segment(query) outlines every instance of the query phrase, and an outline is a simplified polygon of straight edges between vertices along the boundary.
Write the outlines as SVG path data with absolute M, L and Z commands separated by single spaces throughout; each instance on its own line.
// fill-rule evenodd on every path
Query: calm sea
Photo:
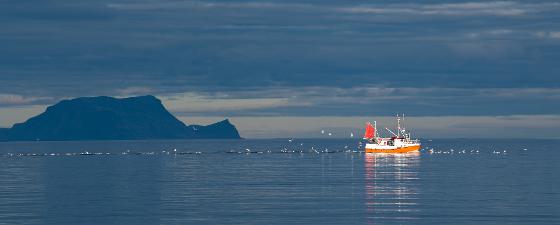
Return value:
M 94 225 L 125 224 L 408 224 L 560 224 L 560 140 L 423 140 L 423 149 L 420 154 L 396 156 L 364 154 L 359 147 L 359 140 L 343 140 L 275 139 L 269 140 L 138 141 L 0 143 L 0 224 L 90 224 Z

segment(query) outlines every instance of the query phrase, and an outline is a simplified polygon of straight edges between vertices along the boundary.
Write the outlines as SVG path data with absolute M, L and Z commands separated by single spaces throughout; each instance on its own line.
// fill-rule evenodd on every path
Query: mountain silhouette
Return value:
M 227 119 L 207 126 L 195 125 L 187 126 L 165 109 L 160 100 L 152 95 L 125 98 L 116 98 L 103 96 L 95 97 L 84 97 L 68 100 L 64 100 L 47 108 L 45 112 L 22 123 L 15 124 L 11 129 L 0 129 L 0 140 L 7 141 L 34 141 L 38 140 L 51 141 L 78 140 L 130 140 L 153 139 L 181 139 L 216 138 L 239 139 L 239 134 L 236 128 Z

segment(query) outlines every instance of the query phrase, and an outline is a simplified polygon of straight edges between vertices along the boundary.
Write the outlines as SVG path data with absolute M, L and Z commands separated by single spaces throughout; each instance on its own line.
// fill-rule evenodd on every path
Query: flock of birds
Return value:
M 235 150 L 233 149 L 225 152 L 226 153 L 245 154 L 270 154 L 274 153 L 287 154 L 320 154 L 343 153 L 364 153 L 363 143 L 359 140 L 354 148 L 347 145 L 333 149 L 325 148 L 317 146 L 311 146 L 307 147 L 303 142 L 295 143 L 295 139 L 289 137 L 288 141 L 288 145 L 279 149 L 272 150 L 268 149 L 264 150 L 253 150 L 249 148 L 245 148 L 244 150 Z M 116 153 L 112 152 L 91 152 L 87 151 L 64 153 L 14 153 L 0 154 L 0 156 L 9 157 L 40 156 L 90 156 L 113 155 L 192 155 L 225 153 L 224 152 L 183 151 L 178 151 L 176 148 L 171 150 L 167 150 L 146 152 L 139 152 L 128 150 Z M 424 152 L 431 155 L 436 154 L 450 155 L 459 154 L 481 154 L 480 150 L 473 149 L 469 150 L 457 150 L 453 149 L 445 150 L 436 150 L 433 148 L 422 148 L 419 152 Z M 508 150 L 492 150 L 491 154 L 496 155 L 504 155 L 508 154 Z M 332 132 L 326 132 L 325 130 L 321 130 L 321 134 L 330 136 L 334 136 Z M 350 137 L 354 137 L 354 133 L 350 133 Z M 524 148 L 523 151 L 527 151 L 529 149 Z M 490 151 L 483 151 L 483 153 L 487 153 Z M 427 140 L 430 142 L 433 140 Z
M 456 151 L 453 149 L 446 151 L 441 150 L 437 151 L 432 148 L 428 150 L 426 150 L 427 153 L 432 154 L 478 154 L 481 152 L 478 150 L 468 150 Z M 493 149 L 492 154 L 507 154 L 507 150 L 499 151 L 494 150 Z
M 304 144 L 303 142 L 296 143 L 295 139 L 291 138 L 287 140 L 288 144 L 283 147 L 273 149 L 258 150 L 254 150 L 250 148 L 246 148 L 243 150 L 237 150 L 233 149 L 225 152 L 181 151 L 176 149 L 159 151 L 141 152 L 127 150 L 123 152 L 91 152 L 87 151 L 64 153 L 14 153 L 0 154 L 0 156 L 9 157 L 42 156 L 96 156 L 119 155 L 189 155 L 212 154 L 228 153 L 239 154 L 321 154 L 344 153 L 348 153 L 352 154 L 357 153 L 364 154 L 363 143 L 360 141 L 353 147 L 346 145 L 332 149 L 316 146 Z M 509 153 L 507 150 L 502 150 L 482 151 L 474 149 L 468 150 L 457 150 L 453 149 L 445 150 L 436 150 L 433 148 L 423 148 L 419 151 L 421 152 L 432 155 L 438 154 L 447 155 L 472 154 L 477 155 L 482 153 L 486 154 L 490 153 L 493 155 L 505 155 Z M 529 149 L 524 148 L 523 151 L 527 151 Z
M 326 132 L 325 130 L 321 130 L 321 135 L 324 135 L 333 136 L 333 133 L 331 132 Z M 352 138 L 354 137 L 354 133 L 352 132 L 350 132 L 350 137 Z

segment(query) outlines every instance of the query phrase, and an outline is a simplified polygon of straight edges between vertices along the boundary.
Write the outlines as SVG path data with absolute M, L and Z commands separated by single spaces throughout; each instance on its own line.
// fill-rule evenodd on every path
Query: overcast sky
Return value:
M 350 132 L 361 132 L 365 120 L 381 120 L 387 126 L 392 126 L 388 117 L 400 112 L 410 116 L 410 127 L 420 137 L 535 137 L 560 138 L 560 41 L 560 1 L 400 1 L 284 0 L 256 1 L 234 0 L 223 1 L 141 0 L 40 0 L 36 1 L 4 0 L 0 2 L 0 126 L 9 127 L 43 111 L 45 107 L 62 99 L 84 96 L 108 95 L 121 97 L 150 94 L 158 96 L 173 113 L 186 123 L 209 123 L 228 116 L 236 124 L 244 137 L 319 137 L 321 129 L 327 129 L 339 137 L 348 137 Z

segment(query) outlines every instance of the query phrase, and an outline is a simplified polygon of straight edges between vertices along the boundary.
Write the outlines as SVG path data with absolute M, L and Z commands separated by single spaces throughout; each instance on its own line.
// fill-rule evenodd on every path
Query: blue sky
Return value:
M 387 120 L 397 112 L 409 115 L 418 135 L 426 137 L 546 137 L 559 138 L 560 101 L 560 1 L 316 1 L 253 1 L 103 0 L 95 1 L 67 0 L 22 1 L 8 0 L 0 4 L 0 126 L 8 127 L 44 110 L 45 106 L 66 98 L 101 95 L 124 96 L 151 94 L 160 97 L 171 111 L 186 123 L 208 123 L 229 116 L 246 137 L 320 136 L 317 130 L 328 129 L 342 136 L 361 129 L 363 120 Z

